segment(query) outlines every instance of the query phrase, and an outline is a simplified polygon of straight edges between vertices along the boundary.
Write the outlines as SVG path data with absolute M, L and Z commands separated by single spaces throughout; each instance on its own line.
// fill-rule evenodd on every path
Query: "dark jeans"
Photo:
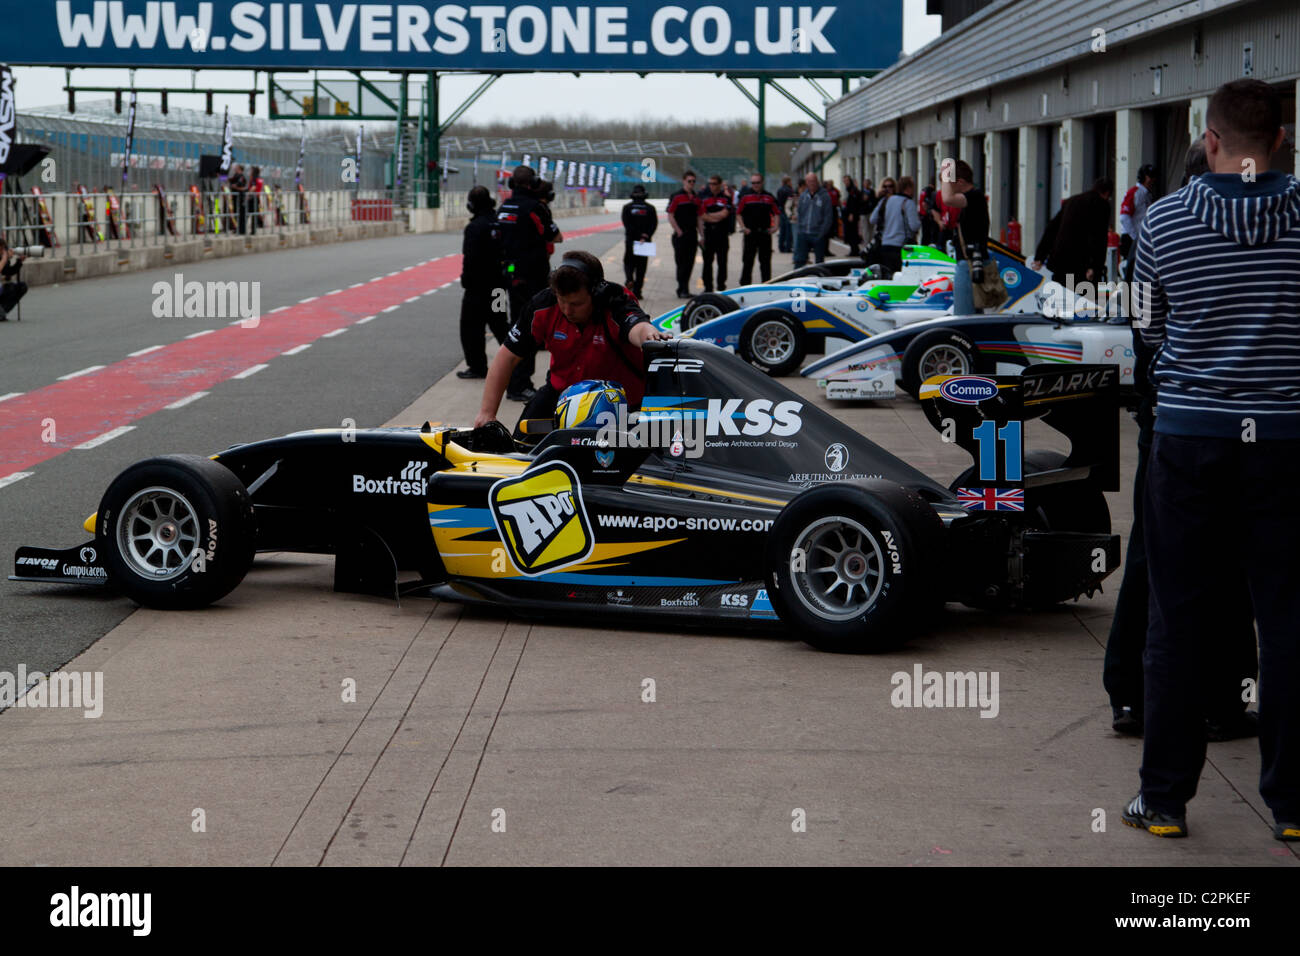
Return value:
M 716 258 L 717 278 L 717 285 L 719 290 L 725 289 L 727 266 L 727 258 L 729 250 L 729 238 L 728 234 L 712 235 L 706 232 L 703 248 L 703 265 L 702 278 L 705 291 L 710 292 L 714 290 L 713 266 Z
M 885 278 L 892 278 L 894 274 L 902 269 L 901 246 L 889 246 L 881 245 L 879 253 L 879 262 L 882 267 L 882 273 Z
M 13 309 L 28 291 L 28 285 L 20 280 L 0 285 L 0 308 L 7 312 Z
M 247 224 L 247 207 L 245 194 L 242 192 L 237 192 L 234 199 L 238 220 L 238 233 L 242 235 L 246 234 Z
M 463 293 L 460 316 L 460 338 L 465 359 L 468 369 L 485 374 L 488 368 L 486 355 L 485 332 L 489 327 L 499 343 L 503 344 L 510 325 L 510 318 L 507 312 L 492 309 L 497 300 L 495 288 L 467 290 Z
M 677 293 L 689 292 L 690 280 L 698 247 L 698 235 L 692 231 L 678 236 L 674 236 L 672 240 L 676 269 Z
M 554 388 L 548 378 L 536 391 L 536 395 L 524 406 L 519 421 L 540 419 L 553 420 L 561 391 Z M 525 436 L 517 423 L 514 433 L 515 440 L 527 440 L 535 443 L 538 439 Z
M 816 263 L 822 263 L 825 259 L 828 239 L 824 238 L 817 238 L 796 232 L 794 237 L 793 264 L 796 268 L 806 265 L 809 253 L 813 253 Z
M 790 220 L 783 210 L 779 216 L 778 239 L 778 251 L 785 253 L 793 252 L 792 225 Z
M 843 220 L 844 241 L 849 245 L 849 255 L 855 257 L 860 255 L 861 242 L 860 231 L 860 222 L 857 216 L 845 216 Z
M 530 281 L 519 281 L 510 288 L 510 318 L 512 326 L 523 315 L 529 302 L 546 285 L 546 278 L 534 278 Z M 522 359 L 515 369 L 508 384 L 508 393 L 518 393 L 532 387 L 532 377 L 535 371 L 536 359 L 535 354 Z
M 1195 793 L 1206 754 L 1204 675 L 1210 662 L 1222 658 L 1226 643 L 1237 639 L 1224 628 L 1225 581 L 1246 578 L 1257 624 L 1259 647 L 1259 743 L 1261 754 L 1260 794 L 1279 822 L 1300 820 L 1300 607 L 1300 551 L 1300 514 L 1294 506 L 1293 480 L 1300 469 L 1300 440 L 1245 442 L 1235 438 L 1189 438 L 1156 433 L 1146 476 L 1144 507 L 1150 588 L 1149 627 L 1145 652 L 1145 740 L 1141 772 L 1143 796 L 1149 808 L 1178 815 Z
M 740 279 L 740 286 L 751 284 L 754 261 L 756 254 L 759 262 L 761 281 L 766 282 L 771 278 L 771 257 L 772 253 L 771 234 L 765 230 L 761 231 L 752 230 L 743 236 L 742 245 L 742 269 Z
M 1126 552 L 1123 576 L 1105 652 L 1103 683 L 1113 708 L 1130 707 L 1136 715 L 1142 716 L 1144 695 L 1143 656 L 1147 638 L 1150 590 L 1143 516 L 1143 497 L 1153 436 L 1153 419 L 1150 403 L 1145 400 L 1139 410 L 1138 460 L 1134 478 L 1133 508 L 1134 517 Z M 1248 703 L 1242 699 L 1242 679 L 1256 677 L 1257 659 L 1254 616 L 1246 583 L 1243 578 L 1230 587 L 1225 581 L 1222 603 L 1224 644 L 1220 653 L 1211 655 L 1204 700 L 1205 717 L 1220 724 L 1239 717 Z
M 625 284 L 639 300 L 642 296 L 644 281 L 649 257 L 633 255 L 633 247 L 635 240 L 625 237 L 625 254 L 623 260 L 625 275 Z

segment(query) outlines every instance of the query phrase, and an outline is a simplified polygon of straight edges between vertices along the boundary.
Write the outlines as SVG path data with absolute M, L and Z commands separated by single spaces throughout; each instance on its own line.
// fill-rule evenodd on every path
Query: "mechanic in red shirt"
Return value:
M 683 174 L 682 183 L 683 188 L 670 196 L 667 211 L 667 219 L 673 231 L 672 243 L 676 268 L 677 289 L 676 293 L 679 298 L 689 298 L 690 278 L 699 245 L 701 204 L 699 197 L 695 193 L 696 175 L 694 171 L 688 170 Z
M 521 420 L 553 418 L 559 396 L 568 386 L 590 379 L 613 381 L 623 385 L 632 409 L 638 408 L 644 393 L 645 372 L 640 347 L 646 341 L 671 339 L 671 334 L 656 330 L 627 288 L 605 281 L 600 260 L 586 251 L 567 252 L 559 267 L 550 274 L 548 286 L 530 301 L 508 333 L 489 370 L 475 428 L 495 420 L 506 385 L 516 365 L 543 348 L 552 355 L 546 381 L 522 410 Z
M 762 282 L 767 282 L 771 276 L 772 235 L 777 229 L 779 210 L 775 198 L 765 190 L 763 177 L 756 173 L 751 175 L 749 191 L 740 196 L 737 209 L 743 231 L 742 250 L 742 268 L 739 285 L 745 286 L 751 283 L 754 260 L 757 254 Z

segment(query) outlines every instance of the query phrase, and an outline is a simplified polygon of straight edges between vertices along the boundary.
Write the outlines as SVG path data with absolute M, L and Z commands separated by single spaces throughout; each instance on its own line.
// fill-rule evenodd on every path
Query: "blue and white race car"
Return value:
M 852 260 L 858 265 L 841 273 L 821 275 L 802 275 L 810 266 L 765 283 L 736 287 L 725 291 L 700 293 L 681 305 L 653 320 L 657 328 L 675 334 L 741 308 L 798 296 L 815 296 L 831 294 L 869 294 L 880 301 L 899 301 L 909 298 L 924 281 L 938 277 L 951 277 L 955 267 L 955 259 L 935 247 L 911 244 L 902 248 L 902 269 L 889 279 L 879 276 L 879 266 L 867 266 L 860 260 Z
M 1040 363 L 1117 365 L 1121 389 L 1133 387 L 1135 362 L 1131 325 L 1127 318 L 1075 314 L 1075 310 L 1059 308 L 1064 290 L 1052 283 L 1053 288 L 1039 295 L 1041 314 L 992 314 L 968 316 L 940 316 L 864 340 L 811 363 L 800 373 L 824 386 L 828 400 L 893 399 L 898 387 L 916 397 L 923 381 L 935 375 L 1017 374 L 1026 367 Z
M 897 301 L 874 286 L 858 292 L 802 292 L 748 304 L 681 332 L 682 336 L 710 342 L 733 351 L 775 377 L 796 371 L 808 353 L 824 350 L 826 338 L 843 339 L 855 344 L 924 321 L 949 316 L 953 308 L 951 276 L 932 274 L 932 279 L 922 282 L 908 298 Z M 1036 313 L 1040 311 L 1043 286 L 1051 284 L 1045 276 L 1028 268 L 1022 258 L 992 240 L 989 244 L 990 259 L 996 262 L 1009 296 L 997 313 Z

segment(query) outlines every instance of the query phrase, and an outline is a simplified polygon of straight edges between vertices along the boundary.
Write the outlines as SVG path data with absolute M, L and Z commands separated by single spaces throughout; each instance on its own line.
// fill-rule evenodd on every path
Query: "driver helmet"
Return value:
M 600 380 L 585 380 L 570 386 L 561 393 L 556 408 L 556 424 L 558 429 L 595 428 L 611 420 L 602 418 L 606 413 L 618 417 L 620 407 L 628 408 L 629 404 L 624 388 L 616 382 Z
M 953 280 L 951 276 L 944 275 L 929 278 L 920 283 L 913 295 L 913 299 L 928 300 L 946 295 L 951 296 L 954 290 Z

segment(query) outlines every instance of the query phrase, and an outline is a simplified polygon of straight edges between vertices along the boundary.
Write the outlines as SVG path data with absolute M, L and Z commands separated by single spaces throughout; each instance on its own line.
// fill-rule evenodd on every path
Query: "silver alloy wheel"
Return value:
M 690 320 L 688 327 L 693 328 L 718 317 L 722 314 L 720 308 L 714 304 L 701 304 L 691 311 Z
M 922 355 L 918 364 L 921 383 L 934 375 L 967 374 L 971 371 L 967 355 L 960 348 L 947 344 L 938 344 L 926 350 Z
M 759 324 L 754 330 L 751 338 L 753 355 L 760 361 L 770 366 L 776 366 L 788 360 L 793 355 L 795 348 L 795 339 L 794 334 L 786 323 L 778 320 L 769 320 Z
M 199 544 L 200 528 L 196 510 L 184 496 L 169 488 L 154 486 L 137 492 L 124 504 L 117 521 L 117 546 L 127 566 L 141 577 L 157 581 L 171 580 L 185 571 Z
M 830 621 L 850 620 L 864 614 L 877 599 L 884 582 L 884 553 L 874 534 L 853 519 L 837 516 L 820 518 L 804 529 L 796 539 L 794 547 L 803 556 L 804 570 L 791 572 L 795 593 L 806 608 L 822 619 Z

